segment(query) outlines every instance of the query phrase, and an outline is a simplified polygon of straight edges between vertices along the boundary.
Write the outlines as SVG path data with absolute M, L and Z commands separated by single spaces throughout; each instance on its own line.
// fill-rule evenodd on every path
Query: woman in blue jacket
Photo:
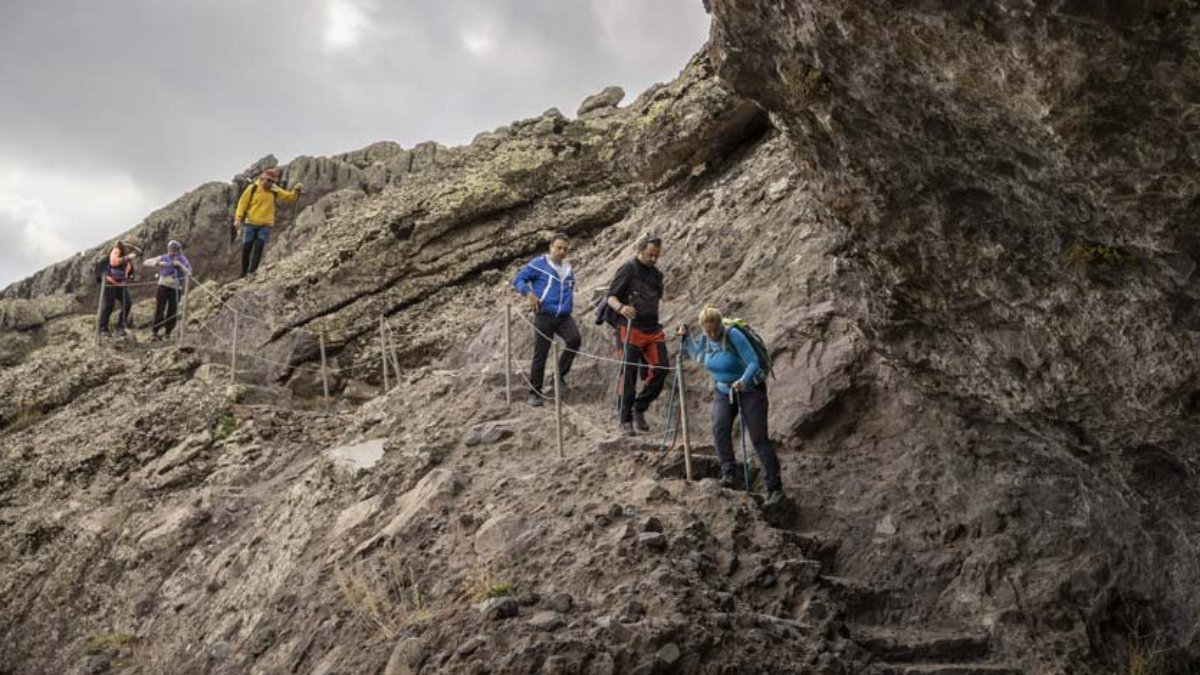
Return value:
M 551 238 L 548 254 L 535 258 L 522 268 L 513 283 L 517 292 L 526 299 L 534 316 L 534 352 L 529 380 L 531 388 L 527 403 L 536 407 L 543 405 L 543 384 L 545 365 L 554 335 L 558 334 L 564 339 L 566 348 L 560 356 L 559 365 L 560 390 L 566 387 L 565 379 L 570 370 L 576 353 L 581 345 L 581 336 L 571 315 L 573 308 L 574 275 L 566 256 L 569 250 L 569 239 L 564 233 L 554 233 Z
M 700 312 L 699 319 L 704 334 L 689 339 L 687 325 L 679 326 L 678 334 L 685 337 L 683 344 L 689 356 L 704 364 L 712 377 L 714 386 L 713 413 L 713 429 L 714 441 L 721 464 L 723 487 L 732 488 L 736 485 L 732 433 L 734 419 L 740 414 L 763 469 L 767 495 L 764 506 L 771 507 L 782 501 L 783 495 L 779 462 L 768 435 L 769 403 L 764 373 L 752 344 L 737 326 L 726 326 L 721 311 L 711 305 Z

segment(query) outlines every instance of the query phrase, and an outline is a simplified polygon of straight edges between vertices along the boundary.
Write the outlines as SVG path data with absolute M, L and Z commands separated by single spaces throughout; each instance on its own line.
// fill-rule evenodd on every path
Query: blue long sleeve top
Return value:
M 735 327 L 725 327 L 723 337 L 714 341 L 702 334 L 684 340 L 684 347 L 691 358 L 704 364 L 713 379 L 716 390 L 728 396 L 733 382 L 740 380 L 747 386 L 753 384 L 755 376 L 760 372 L 760 365 L 754 349 L 742 332 Z
M 557 269 L 546 254 L 531 261 L 521 269 L 513 282 L 513 286 L 520 295 L 534 294 L 541 304 L 541 311 L 556 316 L 569 316 L 573 310 L 573 293 L 575 285 L 575 278 L 570 263 L 565 261 Z

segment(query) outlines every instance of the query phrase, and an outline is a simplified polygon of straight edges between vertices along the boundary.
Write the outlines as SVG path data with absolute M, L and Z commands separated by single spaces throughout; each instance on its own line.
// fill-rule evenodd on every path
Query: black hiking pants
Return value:
M 763 470 L 765 487 L 770 491 L 782 489 L 779 461 L 768 436 L 767 420 L 769 411 L 769 401 L 765 384 L 760 384 L 745 389 L 731 401 L 729 395 L 714 390 L 713 411 L 713 436 L 723 475 L 734 476 L 736 467 L 733 438 L 734 420 L 740 415 Z M 739 446 L 741 441 L 739 428 Z
M 261 239 L 254 240 L 256 241 L 243 243 L 242 254 L 242 277 L 256 273 L 258 266 L 261 261 L 266 241 Z
M 105 285 L 101 315 L 99 321 L 99 330 L 103 333 L 109 333 L 110 319 L 116 303 L 121 303 L 121 310 L 118 316 L 117 330 L 124 330 L 127 326 L 131 304 L 131 295 L 129 290 L 126 286 Z
M 175 327 L 177 318 L 180 290 L 164 285 L 159 285 L 156 292 L 154 317 L 152 327 L 152 334 L 157 335 L 160 329 L 165 329 L 166 336 L 170 337 Z
M 636 328 L 629 330 L 624 326 L 620 326 L 616 336 L 624 364 L 622 368 L 620 422 L 632 422 L 634 412 L 644 413 L 657 398 L 671 375 L 666 345 L 661 328 L 647 332 Z M 640 393 L 636 391 L 639 376 L 645 379 Z
M 263 251 L 270 235 L 271 225 L 257 225 L 243 224 L 242 269 L 242 277 L 256 273 L 258 267 L 263 255 Z
M 570 315 L 560 316 L 539 312 L 534 316 L 534 351 L 530 374 L 531 392 L 539 395 L 543 395 L 545 368 L 553 336 L 557 334 L 563 338 L 566 348 L 562 352 L 559 359 L 559 375 L 565 379 L 571 368 L 577 351 L 581 347 L 582 340 L 576 324 Z

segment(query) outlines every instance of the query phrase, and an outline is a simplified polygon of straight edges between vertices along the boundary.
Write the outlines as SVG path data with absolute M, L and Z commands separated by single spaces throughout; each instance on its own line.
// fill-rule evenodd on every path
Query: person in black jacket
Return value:
M 623 377 L 619 385 L 621 394 L 619 429 L 623 435 L 634 435 L 635 431 L 648 432 L 650 428 L 643 415 L 654 400 L 658 397 L 669 374 L 669 367 L 665 333 L 659 319 L 659 307 L 663 294 L 663 276 L 657 266 L 662 244 L 661 239 L 654 235 L 645 235 L 638 241 L 636 257 L 621 267 L 610 284 L 607 300 L 608 306 L 620 316 L 617 335 L 623 367 Z M 644 374 L 645 382 L 640 394 L 635 391 L 639 370 Z

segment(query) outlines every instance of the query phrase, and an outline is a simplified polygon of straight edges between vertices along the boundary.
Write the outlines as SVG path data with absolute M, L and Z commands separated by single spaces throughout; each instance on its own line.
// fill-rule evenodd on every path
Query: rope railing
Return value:
M 563 347 L 563 351 L 572 352 L 578 357 L 588 358 L 594 360 L 628 367 L 631 366 L 649 369 L 666 370 L 673 370 L 672 366 L 663 366 L 653 365 L 640 361 L 631 361 L 607 357 L 583 351 L 582 349 L 572 349 Z M 553 335 L 548 335 L 537 328 L 535 324 L 531 321 L 522 313 L 517 313 L 516 316 L 526 323 L 541 337 L 548 340 L 553 340 Z
M 307 362 L 293 363 L 287 363 L 278 361 L 250 352 L 238 349 L 237 354 L 254 360 L 284 369 L 292 369 L 304 366 Z M 214 338 L 224 345 L 233 346 L 232 341 L 222 336 L 209 328 L 207 324 L 201 324 L 200 328 Z M 333 373 L 347 373 L 363 367 L 360 365 L 339 368 L 325 367 L 326 372 Z
M 159 284 L 158 280 L 139 282 L 131 282 L 109 283 L 105 280 L 104 286 L 108 288 L 127 288 L 151 286 L 155 286 Z
M 606 439 L 610 434 L 580 409 L 563 401 L 562 392 L 557 390 L 558 375 L 557 371 L 558 355 L 564 351 L 571 352 L 578 358 L 589 359 L 599 363 L 616 365 L 621 368 L 641 368 L 665 371 L 676 371 L 671 386 L 682 389 L 681 363 L 674 366 L 648 364 L 643 361 L 607 357 L 581 349 L 571 349 L 557 343 L 554 338 L 538 328 L 523 312 L 516 312 L 517 317 L 532 329 L 536 335 L 552 343 L 555 353 L 551 361 L 554 369 L 555 391 L 553 399 L 556 409 L 556 432 L 559 437 L 559 452 L 562 453 L 562 426 L 561 411 L 565 410 L 588 431 Z M 399 363 L 395 355 L 393 328 L 386 318 L 382 316 L 370 325 L 378 328 L 381 342 L 379 358 L 386 392 L 389 383 L 388 370 L 390 364 L 398 384 L 400 377 Z M 281 362 L 236 348 L 236 341 L 231 341 L 211 330 L 207 324 L 201 324 L 202 329 L 222 344 L 231 346 L 231 370 L 236 370 L 235 356 L 243 356 L 259 362 L 286 369 L 298 368 L 304 364 Z M 324 362 L 324 335 L 304 328 L 292 329 L 318 336 L 322 341 L 322 360 L 321 371 L 327 399 L 328 391 L 327 373 L 349 373 L 363 366 L 374 367 L 374 362 L 341 368 L 331 368 Z M 506 372 L 506 400 L 511 407 L 511 371 L 513 364 L 508 325 L 513 314 L 510 304 L 506 312 L 505 366 Z M 690 443 L 682 391 L 679 400 L 684 429 L 684 448 L 688 477 L 691 478 Z M 248 314 L 231 305 L 201 282 L 198 286 L 222 307 L 234 314 L 236 320 Z M 540 391 L 523 371 L 518 377 L 532 390 Z M 262 320 L 252 317 L 253 321 L 272 331 L 276 328 Z M 368 324 L 364 322 L 360 326 L 343 328 L 366 331 Z M 675 389 L 669 406 L 673 408 Z M 236 377 L 236 372 L 231 372 L 231 378 Z M 664 452 L 666 447 L 664 431 Z
M 594 421 L 588 415 L 562 400 L 561 405 L 594 431 L 598 432 L 599 438 L 604 440 L 612 434 Z M 528 376 L 524 373 L 518 373 L 519 377 L 533 390 L 534 388 Z
M 559 455 L 563 457 L 563 410 L 575 418 L 585 435 L 594 433 L 606 439 L 610 434 L 585 412 L 563 401 L 558 368 L 560 356 L 565 350 L 576 357 L 619 367 L 618 393 L 624 385 L 628 368 L 673 371 L 672 394 L 668 412 L 667 424 L 670 429 L 674 406 L 677 398 L 683 430 L 683 448 L 688 481 L 692 479 L 690 438 L 687 421 L 681 358 L 673 365 L 654 365 L 629 358 L 628 346 L 622 347 L 621 358 L 608 357 L 579 348 L 572 349 L 558 343 L 553 335 L 545 334 L 524 312 L 518 311 L 516 316 L 532 329 L 536 337 L 549 341 L 553 349 L 552 362 L 554 384 L 555 430 Z M 305 366 L 306 362 L 282 362 L 238 347 L 239 323 L 246 319 L 273 332 L 279 329 L 247 310 L 235 307 L 210 287 L 211 283 L 188 274 L 176 316 L 181 324 L 180 339 L 186 322 L 186 290 L 192 279 L 197 280 L 194 285 L 233 316 L 233 334 L 229 338 L 210 326 L 217 316 L 196 324 L 201 331 L 229 351 L 230 382 L 237 383 L 237 361 L 240 357 L 289 371 Z M 345 367 L 334 368 L 327 365 L 326 338 L 329 332 L 347 333 L 377 330 L 379 334 L 379 360 L 385 393 L 393 382 L 398 385 L 401 379 L 392 326 L 384 315 L 375 320 L 340 328 L 333 331 L 295 327 L 288 329 L 318 337 L 320 353 L 320 372 L 325 400 L 330 398 L 328 378 L 330 374 L 352 373 L 364 367 L 375 368 L 375 359 Z M 512 372 L 513 368 L 511 330 L 513 307 L 509 302 L 505 309 L 505 336 L 504 340 L 505 396 L 508 406 L 512 405 Z M 542 387 L 535 387 L 527 375 L 520 373 L 520 377 L 531 391 L 541 392 Z M 388 377 L 389 365 L 395 374 L 394 381 Z M 664 430 L 663 451 L 668 451 Z
M 194 286 L 202 291 L 233 316 L 234 325 L 232 339 L 209 327 L 212 320 L 196 323 L 200 330 L 219 344 L 229 348 L 230 382 L 236 382 L 238 357 L 245 358 L 289 371 L 304 366 L 304 362 L 283 362 L 238 348 L 238 324 L 243 320 L 248 319 L 268 329 L 274 330 L 269 323 L 255 317 L 246 310 L 240 310 L 227 302 L 209 287 L 210 283 L 206 283 L 194 275 L 188 275 L 185 279 L 185 289 L 180 295 L 179 304 L 173 317 L 180 323 L 179 335 L 181 343 L 187 321 L 185 300 L 193 278 L 198 282 Z M 321 362 L 320 367 L 325 397 L 328 401 L 328 374 L 352 373 L 364 367 L 373 367 L 373 363 L 361 363 L 339 368 L 331 367 L 327 364 L 325 350 L 325 335 L 301 327 L 297 330 L 316 336 L 320 343 Z M 126 286 L 109 286 L 102 282 L 98 315 L 102 314 L 104 289 Z M 381 351 L 380 360 L 386 374 L 387 354 Z M 397 373 L 396 382 L 399 383 L 398 364 L 393 353 L 393 366 Z M 97 345 L 101 334 L 98 316 L 97 323 Z M 156 282 L 143 282 L 141 285 L 160 285 Z M 391 326 L 380 325 L 380 333 Z
M 341 327 L 322 327 L 316 330 L 300 326 L 294 326 L 284 329 L 292 331 L 306 333 L 315 337 L 323 333 L 328 336 L 332 334 L 357 333 L 361 334 L 378 328 L 378 322 L 375 318 L 363 322 Z M 201 287 L 219 304 L 230 312 L 237 313 L 255 323 L 271 331 L 280 330 L 279 326 L 273 325 L 257 317 L 249 310 L 235 307 L 205 286 L 206 282 L 194 276 Z
M 552 335 L 548 335 L 540 329 L 522 313 L 518 311 L 517 316 L 534 330 L 535 335 L 551 342 L 555 352 L 549 357 L 553 360 L 554 398 L 556 413 L 556 433 L 558 437 L 560 457 L 562 452 L 562 419 L 561 410 L 564 408 L 607 436 L 608 434 L 585 415 L 562 401 L 562 393 L 559 389 L 558 359 L 560 351 L 569 351 L 580 357 L 600 362 L 618 365 L 621 369 L 618 391 L 624 383 L 626 368 L 643 368 L 673 371 L 671 401 L 668 405 L 667 429 L 663 432 L 662 455 L 657 462 L 661 464 L 669 449 L 666 443 L 667 432 L 672 425 L 673 406 L 678 399 L 680 421 L 683 432 L 683 448 L 686 477 L 690 482 L 693 478 L 690 437 L 686 407 L 686 400 L 682 364 L 682 353 L 673 366 L 648 364 L 642 361 L 628 361 L 628 348 L 624 348 L 620 359 L 610 358 L 577 349 L 561 348 Z M 505 347 L 506 387 L 511 387 L 511 372 L 513 361 L 511 355 L 511 340 L 508 336 L 508 323 L 513 315 L 511 304 L 506 308 L 506 332 Z M 529 377 L 520 372 L 520 376 L 533 392 L 541 392 L 541 387 L 534 387 Z M 507 391 L 507 399 L 511 407 L 511 391 Z

